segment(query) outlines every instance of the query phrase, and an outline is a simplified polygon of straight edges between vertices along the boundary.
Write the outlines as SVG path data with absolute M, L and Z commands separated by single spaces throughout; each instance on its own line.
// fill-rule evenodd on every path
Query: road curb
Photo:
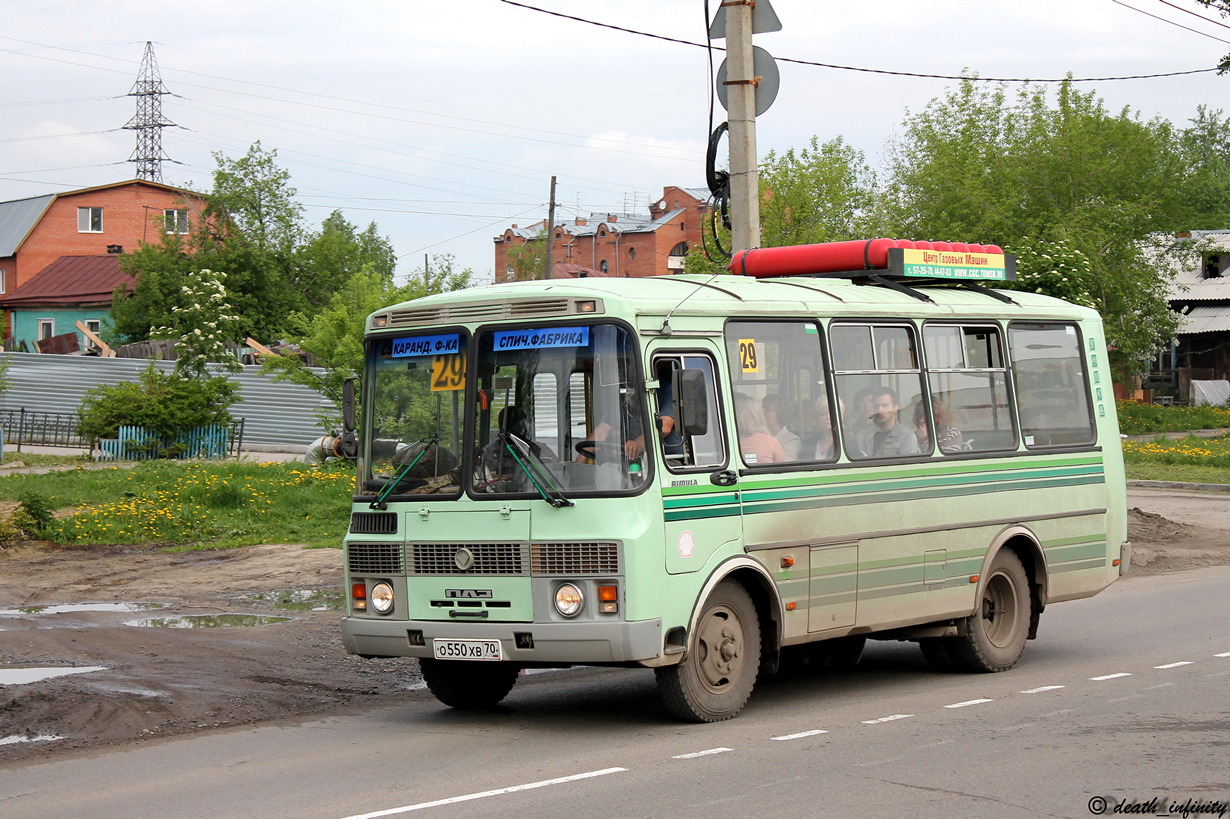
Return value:
M 1180 482 L 1145 480 L 1126 480 L 1127 487 L 1174 489 L 1179 489 L 1204 491 L 1230 493 L 1230 485 L 1188 482 Z

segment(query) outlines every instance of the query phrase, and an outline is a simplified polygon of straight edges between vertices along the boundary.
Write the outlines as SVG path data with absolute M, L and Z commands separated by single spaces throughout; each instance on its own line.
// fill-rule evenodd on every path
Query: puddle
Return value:
M 0 617 L 9 617 L 52 614 L 88 612 L 114 612 L 129 613 L 153 610 L 163 608 L 167 604 L 157 603 L 145 603 L 120 602 L 116 603 L 83 603 L 24 607 L 4 609 L 0 609 Z
M 0 668 L 0 685 L 13 685 L 33 683 L 64 676 L 105 670 L 105 667 L 91 667 L 34 667 L 12 668 Z
M 28 736 L 12 735 L 14 736 L 0 737 L 0 746 L 21 743 L 61 740 L 65 737 L 54 735 L 44 735 Z
M 333 589 L 316 590 L 286 590 L 263 593 L 244 594 L 244 598 L 269 604 L 275 608 L 293 610 L 309 610 L 313 611 L 342 610 L 344 606 L 344 596 L 341 590 Z
M 219 614 L 215 615 L 194 615 L 172 616 L 160 618 L 148 618 L 126 621 L 125 625 L 140 627 L 165 628 L 234 628 L 251 627 L 281 623 L 290 621 L 295 618 L 264 615 L 238 614 Z

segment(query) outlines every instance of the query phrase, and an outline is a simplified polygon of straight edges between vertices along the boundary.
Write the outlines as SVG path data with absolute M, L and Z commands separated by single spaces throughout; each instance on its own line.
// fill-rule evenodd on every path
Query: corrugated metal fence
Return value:
M 137 381 L 150 362 L 146 360 L 0 352 L 0 359 L 8 362 L 7 379 L 10 387 L 0 394 L 0 410 L 21 410 L 69 414 L 77 412 L 86 391 L 98 385 L 112 385 L 127 381 Z M 243 371 L 228 375 L 238 386 L 238 393 L 244 400 L 231 408 L 232 415 L 245 420 L 244 443 L 281 446 L 289 449 L 306 445 L 328 432 L 319 425 L 315 415 L 331 406 L 319 394 L 299 385 L 276 381 L 260 372 L 260 367 L 248 366 Z M 174 362 L 154 361 L 154 366 L 166 373 L 173 369 Z

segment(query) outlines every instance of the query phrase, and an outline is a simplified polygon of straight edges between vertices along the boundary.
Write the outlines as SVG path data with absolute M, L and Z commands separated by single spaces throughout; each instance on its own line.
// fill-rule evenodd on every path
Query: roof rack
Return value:
M 733 273 L 759 278 L 803 277 L 848 279 L 857 284 L 882 286 L 931 303 L 930 297 L 914 288 L 925 285 L 956 285 L 1010 304 L 1017 304 L 1012 298 L 979 285 L 978 280 L 1011 281 L 1016 279 L 1015 256 L 1004 253 L 1000 246 L 990 245 L 884 239 L 874 239 L 772 248 L 755 248 L 736 253 L 728 267 Z

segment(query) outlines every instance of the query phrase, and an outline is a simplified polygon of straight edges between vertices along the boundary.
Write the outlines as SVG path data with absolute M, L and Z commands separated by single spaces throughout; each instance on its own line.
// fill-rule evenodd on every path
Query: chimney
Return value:
M 579 217 L 575 219 L 575 225 L 579 227 L 583 227 L 587 225 L 587 219 L 583 217 Z
M 608 214 L 607 219 L 608 222 L 613 223 L 617 222 L 618 216 L 615 214 Z

